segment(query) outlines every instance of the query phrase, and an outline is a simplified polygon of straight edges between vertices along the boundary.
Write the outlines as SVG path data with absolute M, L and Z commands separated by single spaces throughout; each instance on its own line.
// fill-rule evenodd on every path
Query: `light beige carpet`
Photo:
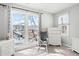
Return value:
M 46 52 L 44 48 L 41 48 L 38 52 L 38 47 L 34 47 L 34 48 L 27 49 L 25 50 L 19 51 L 15 53 L 15 56 L 63 56 L 65 55 L 54 53 L 50 53 Z

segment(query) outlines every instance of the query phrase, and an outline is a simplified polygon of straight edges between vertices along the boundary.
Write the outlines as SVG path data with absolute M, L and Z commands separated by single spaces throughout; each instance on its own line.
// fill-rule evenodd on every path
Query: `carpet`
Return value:
M 65 56 L 63 54 L 51 53 L 46 52 L 44 48 L 41 48 L 38 52 L 38 47 L 34 47 L 32 48 L 19 51 L 18 50 L 15 54 L 15 56 Z

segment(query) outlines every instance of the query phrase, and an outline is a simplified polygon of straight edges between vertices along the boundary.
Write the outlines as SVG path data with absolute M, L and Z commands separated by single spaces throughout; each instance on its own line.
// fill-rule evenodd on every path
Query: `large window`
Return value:
M 18 9 L 12 9 L 11 12 L 11 20 L 12 24 L 11 22 L 12 26 L 13 38 L 15 39 L 15 43 L 18 44 L 22 44 L 24 40 L 24 36 L 25 30 L 24 29 L 25 23 L 24 22 L 26 18 L 25 19 L 25 15 L 24 12 Z
M 23 48 L 27 47 L 26 46 L 24 46 L 29 44 L 33 45 L 37 43 L 37 38 L 39 38 L 39 14 L 37 13 L 25 11 L 20 9 L 12 8 L 11 11 L 11 24 L 12 38 L 14 39 L 15 47 L 16 50 L 20 49 L 20 47 Z M 29 39 L 26 39 L 27 38 Z M 31 47 L 31 46 L 30 45 L 30 47 Z
M 29 39 L 31 40 L 32 39 L 37 40 L 37 38 L 39 35 L 39 20 L 38 16 L 34 15 L 29 15 L 28 18 L 28 29 Z
M 38 20 L 39 22 L 38 17 L 34 16 L 29 16 L 29 21 L 28 19 L 29 25 L 30 26 L 38 26 L 39 25 Z

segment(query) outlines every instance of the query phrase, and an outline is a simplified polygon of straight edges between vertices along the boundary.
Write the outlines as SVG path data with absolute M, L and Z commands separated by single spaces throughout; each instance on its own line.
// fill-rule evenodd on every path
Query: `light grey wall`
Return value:
M 67 36 L 66 38 L 64 37 L 63 41 L 65 46 L 72 47 L 72 38 L 75 37 L 79 37 L 79 29 L 78 24 L 79 26 L 79 4 L 77 5 L 76 5 L 70 8 L 64 10 L 58 13 L 57 12 L 54 16 L 56 17 L 54 18 L 55 24 L 53 25 L 57 26 L 57 16 L 61 15 L 63 13 L 68 12 L 69 14 L 70 27 L 70 32 L 69 39 Z
M 76 6 L 70 9 L 70 25 L 71 23 L 70 28 L 70 34 L 71 38 L 74 37 L 78 37 L 79 39 L 79 5 Z
M 0 5 L 0 40 L 4 40 L 6 38 L 8 31 L 8 19 L 9 21 L 8 17 L 9 19 L 8 14 L 8 9 L 5 5 L 4 7 Z
M 70 9 L 70 14 L 69 12 L 70 18 L 70 34 L 71 46 L 72 44 L 72 39 L 73 37 L 78 38 L 79 38 L 79 26 L 78 28 L 79 24 L 79 4 L 71 8 Z

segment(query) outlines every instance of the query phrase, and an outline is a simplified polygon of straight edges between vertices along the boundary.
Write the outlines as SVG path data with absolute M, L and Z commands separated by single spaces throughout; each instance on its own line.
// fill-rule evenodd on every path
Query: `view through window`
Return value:
M 25 23 L 24 25 L 25 18 L 25 14 L 21 11 L 20 10 L 12 9 L 11 12 L 11 17 L 13 30 L 13 38 L 16 40 L 14 40 L 16 44 L 20 44 L 23 43 L 24 39 L 24 27 Z
M 58 17 L 58 26 L 62 28 L 62 33 L 64 33 L 68 34 L 69 32 L 69 16 L 67 12 L 66 14 L 64 14 Z
M 11 26 L 12 36 L 14 40 L 15 48 L 15 50 L 18 50 L 23 49 L 29 47 L 33 47 L 31 46 L 38 44 L 37 39 L 38 37 L 39 39 L 39 14 L 32 12 L 28 12 L 23 10 L 12 8 L 11 11 Z M 28 47 L 26 47 L 26 46 L 27 46 Z
M 30 40 L 34 40 L 33 39 L 37 41 L 37 37 L 39 36 L 39 20 L 37 16 L 31 15 L 28 17 L 28 26 L 29 38 Z

